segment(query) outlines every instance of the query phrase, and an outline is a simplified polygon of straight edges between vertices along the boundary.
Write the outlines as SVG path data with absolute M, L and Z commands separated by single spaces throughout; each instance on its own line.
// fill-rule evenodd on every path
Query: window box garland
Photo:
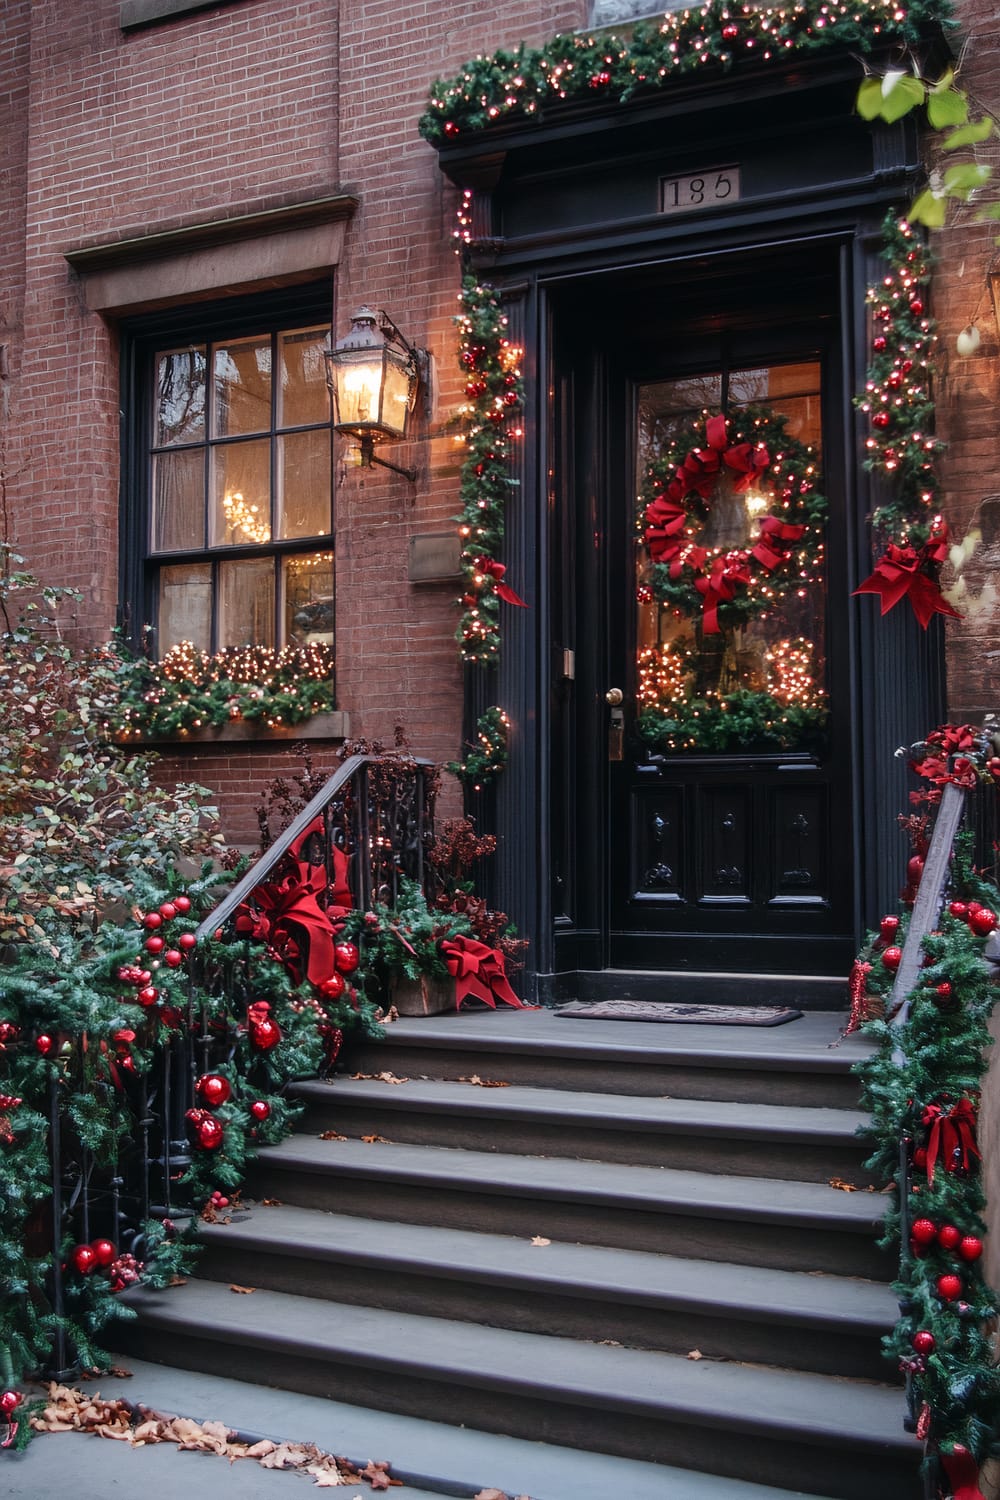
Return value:
M 157 663 L 141 658 L 122 661 L 117 705 L 105 717 L 105 730 L 120 742 L 160 740 L 175 741 L 191 738 L 233 740 L 287 736 L 291 732 L 311 738 L 321 735 L 337 738 L 346 733 L 346 717 L 335 711 L 333 652 L 325 645 L 286 647 L 279 651 L 257 646 L 231 648 L 211 656 L 183 642 Z

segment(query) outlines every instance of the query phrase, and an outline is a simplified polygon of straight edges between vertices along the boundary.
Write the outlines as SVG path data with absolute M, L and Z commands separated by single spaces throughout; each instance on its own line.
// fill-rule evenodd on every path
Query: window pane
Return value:
M 326 551 L 289 557 L 283 560 L 284 645 L 304 645 L 318 643 L 332 645 L 334 641 L 333 552 Z
M 212 499 L 210 546 L 264 544 L 271 540 L 270 515 L 270 441 L 265 439 L 214 446 L 212 450 Z
M 211 566 L 207 564 L 184 565 L 160 569 L 157 645 L 160 658 L 182 641 L 190 641 L 200 650 L 209 651 L 211 647 L 211 613 L 212 597 Z
M 331 436 L 328 428 L 278 437 L 278 535 L 282 538 L 330 534 L 331 526 Z
M 156 354 L 154 446 L 201 441 L 205 435 L 206 349 L 201 345 L 193 345 L 182 349 L 162 351 Z
M 272 558 L 264 558 L 222 563 L 219 568 L 218 629 L 217 649 L 254 644 L 274 646 L 274 566 Z
M 160 453 L 153 456 L 152 548 L 154 552 L 201 549 L 205 544 L 204 507 L 204 449 Z
M 270 430 L 271 424 L 271 344 L 270 335 L 213 346 L 213 404 L 212 437 L 223 437 Z
M 331 419 L 324 352 L 330 345 L 330 331 L 320 328 L 303 330 L 280 334 L 278 339 L 280 371 L 278 426 L 285 427 L 329 423 Z

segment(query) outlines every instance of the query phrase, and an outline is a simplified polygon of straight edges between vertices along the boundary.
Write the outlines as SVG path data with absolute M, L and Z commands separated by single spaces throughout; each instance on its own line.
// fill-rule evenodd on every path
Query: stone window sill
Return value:
M 210 8 L 216 9 L 235 2 L 232 0 L 121 0 L 119 25 L 122 31 L 128 32 L 169 20 L 181 15 Z
M 206 726 L 169 736 L 115 736 L 116 743 L 142 746 L 179 748 L 186 746 L 211 746 L 217 744 L 249 744 L 257 742 L 293 742 L 297 740 L 343 740 L 350 736 L 350 721 L 348 712 L 332 711 L 316 715 L 296 725 L 270 728 L 262 724 L 240 720 L 219 726 Z

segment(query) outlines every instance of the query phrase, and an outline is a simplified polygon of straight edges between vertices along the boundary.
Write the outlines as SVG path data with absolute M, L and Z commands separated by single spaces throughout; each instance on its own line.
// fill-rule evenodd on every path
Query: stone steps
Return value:
M 683 1354 L 697 1349 L 710 1358 L 762 1363 L 881 1380 L 886 1375 L 878 1340 L 894 1316 L 895 1304 L 888 1288 L 876 1282 L 680 1258 L 675 1256 L 559 1242 L 539 1246 L 507 1236 L 389 1221 L 375 1223 L 349 1215 L 283 1206 L 253 1207 L 225 1223 L 204 1226 L 205 1256 L 199 1266 L 199 1277 L 297 1295 L 324 1297 L 333 1286 L 339 1302 L 582 1339 Z

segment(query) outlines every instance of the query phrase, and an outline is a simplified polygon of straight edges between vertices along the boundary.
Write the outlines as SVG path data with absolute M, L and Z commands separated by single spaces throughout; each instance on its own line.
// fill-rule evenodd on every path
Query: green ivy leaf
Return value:
M 944 175 L 943 185 L 945 193 L 951 196 L 960 197 L 966 201 L 972 192 L 986 183 L 992 175 L 992 170 L 988 165 L 974 162 L 958 163 L 948 168 Z
M 948 88 L 941 91 L 932 90 L 928 96 L 927 102 L 928 118 L 931 125 L 936 129 L 964 125 L 968 118 L 968 96 L 963 92 Z
M 882 111 L 882 79 L 873 76 L 865 79 L 860 86 L 856 101 L 856 108 L 859 114 L 866 120 L 871 121 L 879 117 Z
M 978 121 L 974 121 L 954 131 L 941 142 L 942 149 L 951 150 L 985 141 L 994 133 L 994 122 L 988 117 L 984 116 Z
M 903 117 L 924 102 L 926 95 L 926 87 L 920 80 L 907 73 L 890 72 L 883 78 L 881 89 L 882 94 L 881 117 L 888 122 L 892 123 Z
M 908 216 L 911 222 L 924 224 L 927 228 L 941 228 L 946 222 L 946 198 L 942 195 L 937 195 L 929 189 L 925 189 L 914 201 L 910 208 Z

